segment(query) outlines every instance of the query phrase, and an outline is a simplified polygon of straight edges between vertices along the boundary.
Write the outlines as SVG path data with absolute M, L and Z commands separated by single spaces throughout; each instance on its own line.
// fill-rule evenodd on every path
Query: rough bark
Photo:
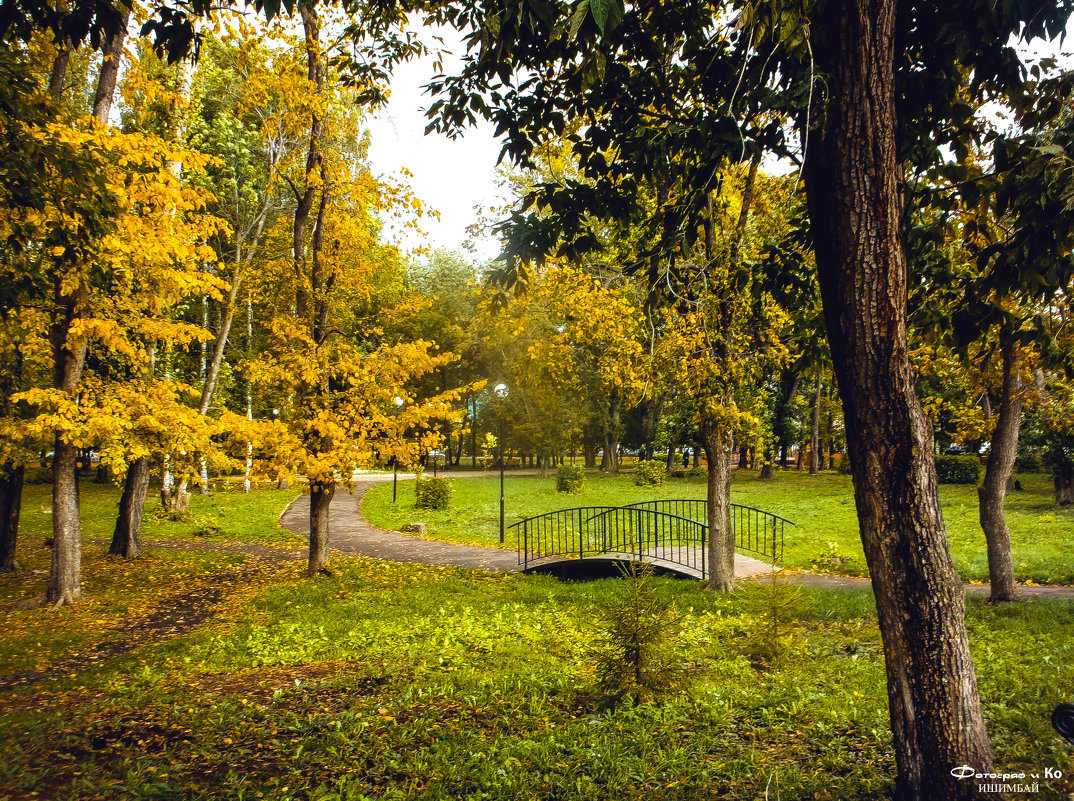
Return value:
M 310 495 L 310 543 L 308 559 L 308 576 L 313 577 L 319 573 L 327 573 L 330 551 L 329 508 L 335 492 L 335 485 L 331 483 L 315 483 L 311 484 Z
M 707 557 L 708 576 L 706 585 L 708 589 L 720 592 L 732 592 L 735 584 L 734 561 L 734 534 L 731 526 L 730 485 L 731 479 L 730 458 L 733 448 L 733 438 L 731 432 L 723 430 L 708 422 L 702 425 L 702 443 L 708 460 L 707 481 L 708 532 Z
M 822 375 L 819 366 L 816 371 L 815 384 L 815 396 L 812 421 L 812 428 L 810 446 L 810 457 L 809 474 L 814 475 L 819 474 L 821 458 L 820 435 L 820 410 L 822 398 Z
M 121 25 L 115 35 L 109 37 L 102 50 L 102 59 L 94 101 L 92 115 L 102 124 L 107 125 L 113 102 L 116 85 L 121 62 L 130 14 L 129 9 L 123 16 Z
M 800 378 L 799 372 L 801 368 L 797 362 L 787 366 L 780 378 L 773 411 L 773 434 L 776 440 L 776 444 L 781 469 L 788 470 L 788 460 L 791 441 L 791 436 L 789 416 L 793 399 L 797 391 Z
M 994 759 L 984 723 L 964 620 L 964 589 L 949 554 L 938 494 L 931 427 L 918 400 L 907 344 L 907 258 L 897 148 L 894 82 L 896 0 L 844 0 L 824 5 L 810 29 L 829 40 L 813 45 L 818 67 L 829 77 L 827 105 L 811 123 L 804 173 L 822 298 L 835 372 L 841 392 L 861 536 L 875 594 L 885 657 L 890 718 L 897 769 L 897 798 L 948 801 L 976 797 L 976 782 L 957 779 L 951 769 L 965 765 L 989 773 Z
M 19 570 L 20 566 L 16 558 L 21 501 L 25 470 L 24 466 L 8 463 L 0 472 L 0 572 L 13 572 Z
M 1018 356 L 1016 346 L 1009 344 L 1002 348 L 1003 378 L 998 418 L 991 439 L 991 447 L 982 484 L 978 489 L 979 501 L 979 518 L 986 539 L 990 581 L 990 600 L 994 602 L 1018 600 L 1018 594 L 1015 583 L 1010 537 L 1005 518 L 1004 503 L 1016 458 L 1022 409 L 1021 388 L 1018 373 Z
M 78 447 L 65 439 L 64 432 L 57 431 L 54 438 L 53 479 L 53 543 L 49 583 L 44 600 L 55 608 L 81 600 L 80 574 L 81 552 L 81 533 L 78 496 Z M 74 322 L 79 319 L 81 291 L 77 290 L 72 294 L 65 294 L 61 276 L 57 273 L 54 283 L 54 305 L 50 327 L 50 343 L 53 360 L 53 387 L 73 397 L 76 393 L 86 359 L 86 342 L 80 339 L 68 341 Z
M 148 492 L 150 477 L 150 457 L 142 457 L 135 460 L 129 465 L 120 502 L 120 509 L 109 550 L 110 554 L 129 559 L 137 558 L 142 552 L 140 535 L 145 503 Z

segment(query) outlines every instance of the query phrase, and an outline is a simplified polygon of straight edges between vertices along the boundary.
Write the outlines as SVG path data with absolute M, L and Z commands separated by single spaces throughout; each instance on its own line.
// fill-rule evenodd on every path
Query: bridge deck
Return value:
M 699 568 L 688 566 L 701 563 L 700 548 L 689 549 L 698 552 L 678 562 L 667 558 L 666 548 L 644 550 L 641 560 L 663 570 L 686 578 L 703 579 L 704 576 Z M 531 558 L 525 572 L 544 572 L 557 565 L 572 564 L 579 564 L 587 562 L 616 562 L 627 563 L 639 561 L 637 552 L 607 552 L 599 555 L 583 557 L 544 557 L 536 559 Z M 780 571 L 780 567 L 736 552 L 735 557 L 735 579 L 751 578 Z M 663 556 L 658 554 L 665 551 Z

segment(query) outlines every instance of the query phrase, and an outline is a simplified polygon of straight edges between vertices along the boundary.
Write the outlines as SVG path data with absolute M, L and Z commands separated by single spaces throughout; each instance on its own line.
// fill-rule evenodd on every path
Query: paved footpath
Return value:
M 373 485 L 393 480 L 389 474 L 361 474 L 355 477 L 353 492 L 338 487 L 329 510 L 332 548 L 341 552 L 390 561 L 466 567 L 494 571 L 519 570 L 518 553 L 512 550 L 435 541 L 378 528 L 368 523 L 361 514 L 360 503 L 362 497 Z M 783 573 L 779 577 L 804 586 L 834 589 L 868 589 L 872 583 L 868 579 L 809 573 Z M 305 536 L 309 535 L 309 494 L 302 494 L 280 516 L 280 524 L 288 530 Z M 762 561 L 736 553 L 735 575 L 740 578 L 752 578 L 770 574 L 772 566 Z M 1060 586 L 1019 586 L 1022 597 L 1057 597 L 1074 599 L 1074 587 Z M 494 480 L 495 475 L 482 471 L 451 471 L 443 474 L 453 478 L 479 477 Z M 988 584 L 966 584 L 966 593 L 986 595 L 991 591 Z M 409 477 L 405 481 L 406 491 L 410 491 Z M 513 472 L 513 476 L 530 474 Z

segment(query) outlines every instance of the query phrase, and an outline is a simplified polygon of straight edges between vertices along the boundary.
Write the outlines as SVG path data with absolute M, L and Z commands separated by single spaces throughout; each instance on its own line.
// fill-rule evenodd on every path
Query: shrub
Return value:
M 585 465 L 565 464 L 558 465 L 556 480 L 556 487 L 559 492 L 576 494 L 584 491 L 585 487 Z
M 650 460 L 651 461 L 638 461 L 634 473 L 634 484 L 637 486 L 661 486 L 664 482 L 667 475 L 665 465 L 659 462 Z
M 1021 473 L 1039 473 L 1043 472 L 1043 466 L 1042 461 L 1039 455 L 1034 453 L 1028 453 L 1026 454 L 1019 454 L 1016 461 L 1015 471 Z
M 707 469 L 699 466 L 692 468 L 686 472 L 686 478 L 696 479 L 700 478 L 702 479 L 707 478 Z
M 416 507 L 438 510 L 448 509 L 450 503 L 452 488 L 451 479 L 438 477 L 419 478 L 415 481 L 416 493 Z
M 965 454 L 963 455 L 940 455 L 936 457 L 936 464 L 939 483 L 956 484 L 977 484 L 981 471 L 981 462 L 979 457 L 973 454 Z
M 847 475 L 851 473 L 851 466 L 849 456 L 848 454 L 841 454 L 837 464 L 837 469 L 839 474 L 843 475 Z
M 684 688 L 691 676 L 692 668 L 681 661 L 677 644 L 682 622 L 672 597 L 659 593 L 655 584 L 651 565 L 632 563 L 624 572 L 624 597 L 604 612 L 600 622 L 600 635 L 594 650 L 598 693 L 612 707 L 628 699 L 635 705 L 661 699 Z

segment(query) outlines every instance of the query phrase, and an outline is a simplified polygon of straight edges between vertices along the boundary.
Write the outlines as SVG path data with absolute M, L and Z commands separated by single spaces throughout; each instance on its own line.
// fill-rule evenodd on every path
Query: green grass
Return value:
M 249 494 L 227 493 L 191 497 L 191 519 L 182 523 L 157 518 L 158 500 L 149 498 L 142 534 L 143 542 L 157 540 L 187 545 L 187 549 L 149 548 L 144 556 L 131 562 L 105 554 L 112 534 L 120 492 L 116 486 L 81 482 L 80 503 L 83 534 L 82 585 L 85 603 L 53 613 L 43 608 L 0 615 L 0 676 L 13 671 L 38 669 L 114 637 L 118 626 L 131 615 L 141 614 L 168 595 L 198 586 L 213 575 L 232 570 L 244 561 L 240 555 L 210 550 L 215 544 L 300 545 L 306 540 L 278 527 L 277 518 L 298 491 L 261 490 Z M 0 573 L 0 605 L 27 600 L 45 593 L 52 552 L 43 543 L 52 536 L 51 485 L 27 485 L 24 490 L 17 556 L 23 570 L 14 574 Z
M 167 520 L 158 515 L 160 508 L 159 497 L 152 493 L 146 502 L 142 533 L 143 540 L 180 540 L 190 538 L 207 542 L 238 542 L 271 545 L 300 545 L 305 539 L 284 530 L 276 524 L 285 507 L 302 491 L 296 487 L 288 490 L 259 489 L 247 494 L 232 490 L 204 495 L 192 492 L 189 517 L 180 521 Z M 97 484 L 85 478 L 80 484 L 80 506 L 83 511 L 81 518 L 84 540 L 111 540 L 122 489 L 112 484 Z M 51 484 L 38 484 L 25 486 L 20 527 L 20 538 L 43 539 L 51 536 Z
M 337 558 L 334 577 L 306 578 L 301 562 L 271 567 L 234 593 L 211 621 L 183 636 L 151 644 L 93 667 L 0 694 L 0 797 L 66 799 L 490 799 L 761 799 L 881 799 L 890 796 L 894 767 L 887 718 L 882 652 L 872 596 L 867 590 L 827 591 L 749 582 L 732 595 L 709 594 L 692 582 L 656 579 L 655 591 L 672 603 L 682 621 L 676 656 L 694 675 L 686 690 L 659 703 L 609 707 L 598 697 L 595 644 L 603 614 L 623 597 L 621 581 L 566 584 L 544 577 Z M 1050 729 L 1047 715 L 1074 687 L 1074 602 L 1042 598 L 996 608 L 970 597 L 966 613 L 985 711 L 1001 771 L 1042 772 L 1046 766 L 1074 776 L 1070 751 Z M 89 548 L 84 573 L 91 602 L 53 612 L 8 610 L 0 621 L 0 674 L 70 658 L 126 620 L 145 614 L 162 595 L 238 564 L 238 554 L 163 551 L 133 562 L 109 559 Z M 85 518 L 110 515 L 109 496 L 83 494 Z M 1074 784 L 1067 778 L 1040 783 L 1041 799 L 1067 798 Z M 0 589 L 11 598 L 14 583 L 33 576 L 0 577 Z M 623 481 L 599 485 L 630 500 Z M 24 557 L 37 565 L 46 550 L 37 544 Z M 264 493 L 262 514 L 277 501 Z M 757 495 L 771 486 L 745 484 Z
M 766 584 L 725 596 L 702 592 L 692 583 L 658 579 L 656 591 L 672 599 L 683 618 L 681 655 L 698 669 L 690 690 L 660 704 L 604 708 L 594 698 L 593 638 L 600 613 L 621 596 L 617 581 L 565 584 L 539 577 L 351 560 L 331 579 L 307 580 L 294 566 L 224 619 L 189 636 L 141 650 L 79 677 L 78 684 L 40 699 L 24 696 L 23 711 L 0 718 L 0 795 L 36 792 L 48 798 L 499 799 L 751 799 L 881 799 L 890 793 L 893 770 L 880 643 L 869 592 L 781 590 L 783 636 L 775 653 L 766 644 L 771 602 Z M 1002 770 L 1074 769 L 1068 750 L 1049 729 L 1047 715 L 1074 681 L 1074 604 L 1036 600 L 999 609 L 971 600 L 968 615 L 989 723 Z M 1074 786 L 1066 780 L 1041 783 L 1041 798 L 1063 798 Z
M 799 471 L 777 472 L 775 479 L 762 482 L 753 471 L 733 474 L 732 502 L 764 509 L 796 523 L 786 529 L 785 567 L 815 569 L 855 576 L 867 575 L 858 529 L 850 478 L 830 471 L 814 477 Z M 1053 505 L 1050 479 L 1045 475 L 1023 474 L 1018 477 L 1025 489 L 1008 494 L 1007 510 L 1017 581 L 1041 584 L 1074 584 L 1074 554 L 1067 545 L 1074 536 L 1074 510 Z M 499 524 L 499 481 L 495 477 L 455 479 L 451 508 L 438 511 L 414 508 L 413 482 L 400 482 L 397 505 L 391 503 L 391 483 L 373 487 L 362 500 L 363 515 L 373 524 L 394 530 L 413 522 L 427 522 L 431 538 L 472 544 L 497 545 Z M 554 478 L 506 477 L 506 525 L 546 511 L 588 505 L 618 505 L 656 498 L 705 498 L 704 479 L 670 479 L 661 487 L 634 487 L 632 476 L 614 476 L 588 475 L 586 493 L 574 495 L 556 492 Z M 977 521 L 977 493 L 973 486 L 941 485 L 940 496 L 953 558 L 965 581 L 988 581 L 984 537 Z M 504 547 L 516 547 L 511 540 Z

